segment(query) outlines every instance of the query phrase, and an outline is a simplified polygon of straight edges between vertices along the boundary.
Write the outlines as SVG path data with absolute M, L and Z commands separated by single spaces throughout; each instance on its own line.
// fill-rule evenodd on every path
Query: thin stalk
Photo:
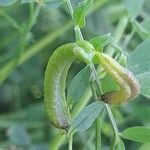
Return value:
M 74 18 L 73 13 L 74 13 L 70 0 L 67 0 L 67 5 L 72 19 L 74 23 L 74 28 L 76 39 L 77 40 L 82 40 L 83 38 L 81 31 L 79 27 L 79 26 L 76 25 L 74 21 Z
M 106 109 L 110 120 L 115 134 L 116 140 L 117 141 L 120 139 L 119 135 L 119 131 L 116 123 L 113 115 L 111 109 L 109 105 L 105 103 L 105 107 Z
M 73 135 L 71 135 L 67 138 L 69 138 L 69 141 L 68 150 L 72 150 L 73 139 Z
M 99 115 L 98 118 L 96 120 L 96 126 L 95 130 L 96 134 L 96 144 L 95 149 L 97 150 L 101 150 L 102 149 L 101 145 L 102 147 L 101 142 L 101 130 L 100 119 L 101 119 Z
M 41 5 L 37 5 L 35 10 L 34 12 L 31 8 L 30 12 L 31 10 L 30 14 L 31 12 L 30 16 L 30 20 L 28 28 L 28 30 L 29 32 L 34 25 L 36 21 L 38 15 L 41 9 Z
M 128 17 L 127 16 L 123 16 L 120 20 L 118 24 L 114 33 L 114 44 L 118 45 L 117 44 L 119 43 L 123 33 L 124 33 L 124 31 L 128 23 Z
M 125 40 L 123 46 L 124 44 L 124 49 L 127 49 L 128 46 L 133 37 L 135 33 L 135 30 L 132 29 L 131 33 L 126 36 Z
M 96 150 L 100 150 L 101 148 L 101 132 L 100 119 L 101 119 L 99 115 L 95 122 L 95 133 L 96 137 L 95 148 Z M 95 79 L 94 81 L 92 77 L 91 86 L 93 95 L 95 100 L 98 100 L 96 89 L 95 84 Z M 91 69 L 91 73 L 92 75 L 92 71 Z

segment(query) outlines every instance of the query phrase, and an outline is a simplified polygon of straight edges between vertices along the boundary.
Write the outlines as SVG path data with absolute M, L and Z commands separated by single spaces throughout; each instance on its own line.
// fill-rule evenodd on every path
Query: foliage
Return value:
M 0 149 L 11 149 L 12 147 L 33 150 L 38 150 L 58 149 L 61 145 L 62 149 L 67 149 L 67 145 L 64 135 L 51 126 L 46 114 L 43 102 L 43 79 L 46 65 L 48 60 L 54 49 L 63 44 L 74 41 L 74 33 L 72 32 L 73 24 L 70 20 L 70 15 L 66 5 L 66 0 L 14 0 L 0 0 L 0 33 L 1 37 L 0 46 L 0 129 Z M 119 134 L 120 138 L 113 144 L 112 128 L 104 110 L 104 118 L 100 120 L 102 136 L 102 149 L 108 149 L 112 143 L 114 149 L 121 150 L 127 149 L 132 150 L 136 149 L 145 150 L 149 150 L 150 110 L 149 108 L 150 88 L 150 53 L 149 49 L 150 45 L 150 4 L 149 0 L 124 0 L 120 1 L 112 0 L 87 0 L 83 1 L 75 0 L 71 2 L 73 3 L 74 14 L 73 15 L 75 24 L 84 29 L 82 30 L 84 38 L 89 40 L 95 47 L 97 51 L 104 52 L 114 57 L 119 63 L 120 54 L 129 56 L 127 60 L 128 67 L 137 77 L 141 86 L 141 94 L 135 101 L 119 106 L 113 106 L 112 110 L 120 132 Z M 67 82 L 66 93 L 68 102 L 72 109 L 74 120 L 72 120 L 71 129 L 77 132 L 74 137 L 73 149 L 94 149 L 96 138 L 93 134 L 95 126 L 93 123 L 103 109 L 101 103 L 92 101 L 96 98 L 91 96 L 91 90 L 89 86 L 91 79 L 89 67 L 84 68 L 84 64 L 76 62 L 71 67 Z M 111 91 L 118 88 L 109 76 L 105 74 L 102 68 L 98 68 L 100 75 L 103 88 L 103 91 Z M 83 108 L 80 113 L 76 111 L 78 107 Z M 91 99 L 92 103 L 87 104 L 87 99 Z M 125 58 L 123 63 L 126 64 Z

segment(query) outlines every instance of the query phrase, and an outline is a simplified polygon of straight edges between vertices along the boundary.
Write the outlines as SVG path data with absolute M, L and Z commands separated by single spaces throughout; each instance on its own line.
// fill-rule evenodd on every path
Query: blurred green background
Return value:
M 51 9 L 43 7 L 37 10 L 37 18 L 34 18 L 34 8 L 38 6 L 35 4 L 21 4 L 19 0 L 16 3 L 10 6 L 1 6 L 0 9 L 0 84 L 1 82 L 0 91 L 0 150 L 20 150 L 24 149 L 35 150 L 46 150 L 51 149 L 51 143 L 53 141 L 57 131 L 49 122 L 45 111 L 43 100 L 43 81 L 45 68 L 48 60 L 54 50 L 59 46 L 65 43 L 75 41 L 75 36 L 67 7 L 63 5 L 56 9 Z M 126 2 L 119 0 L 96 0 L 92 13 L 87 18 L 87 26 L 82 30 L 84 38 L 88 40 L 95 36 L 102 35 L 108 33 L 112 33 L 112 35 L 116 35 L 116 29 L 120 20 L 129 17 L 130 10 L 126 9 Z M 119 107 L 114 107 L 113 112 L 120 131 L 128 127 L 137 125 L 148 126 L 150 125 L 150 116 L 149 99 L 141 95 L 134 101 Z M 137 30 L 133 31 L 133 25 L 130 21 L 125 23 L 126 28 L 125 28 L 118 44 L 128 56 L 145 38 L 150 37 L 150 0 L 145 0 L 141 9 L 135 19 L 142 29 L 140 30 L 137 26 Z M 94 132 L 92 128 L 84 133 L 76 134 L 74 141 L 74 149 L 79 149 L 92 150 L 94 146 L 94 136 L 89 139 L 90 135 Z M 112 129 L 107 117 L 106 116 L 102 131 L 102 136 L 103 150 L 109 149 L 110 142 L 112 134 Z M 68 79 L 68 84 L 77 72 L 78 73 L 83 67 L 83 64 L 73 65 L 70 71 Z M 124 140 L 127 150 L 137 150 L 142 144 L 137 143 L 126 140 Z M 65 141 L 60 149 L 63 150 L 67 149 L 67 142 Z M 80 1 L 78 0 L 72 0 L 73 6 L 74 6 Z M 131 8 L 131 14 L 133 8 Z

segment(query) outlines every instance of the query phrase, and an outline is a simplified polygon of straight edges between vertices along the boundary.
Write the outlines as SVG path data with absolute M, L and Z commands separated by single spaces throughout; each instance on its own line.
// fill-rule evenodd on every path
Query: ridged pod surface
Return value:
M 89 63 L 89 59 L 88 55 L 91 56 L 90 52 L 93 47 L 92 45 L 85 41 L 78 41 L 80 42 L 66 44 L 56 49 L 50 58 L 47 65 L 45 74 L 44 83 L 44 99 L 46 107 L 50 121 L 55 127 L 63 129 L 68 130 L 70 123 L 70 114 L 68 106 L 66 100 L 65 90 L 67 74 L 69 69 L 71 65 L 77 58 L 81 60 L 86 63 Z M 84 47 L 85 48 L 87 49 L 85 51 Z
M 95 58 L 97 62 L 101 65 L 112 78 L 120 87 L 120 89 L 116 91 L 108 92 L 110 93 L 105 93 L 105 94 L 101 96 L 101 99 L 105 101 L 106 103 L 111 104 L 120 104 L 127 101 L 132 99 L 138 96 L 140 92 L 140 86 L 138 81 L 132 73 L 133 72 L 131 72 L 122 66 L 116 61 L 111 57 L 105 54 L 97 52 L 95 52 Z

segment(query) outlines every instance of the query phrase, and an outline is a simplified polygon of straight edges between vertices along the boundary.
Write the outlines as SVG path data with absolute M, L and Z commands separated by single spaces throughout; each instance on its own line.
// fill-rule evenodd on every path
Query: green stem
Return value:
M 70 0 L 67 0 L 67 5 L 71 16 L 73 21 L 74 21 L 73 12 L 74 14 L 73 10 Z
M 116 140 L 117 141 L 118 141 L 120 137 L 119 136 L 119 131 L 116 123 L 113 115 L 111 109 L 109 105 L 105 103 L 105 107 L 106 109 L 110 120 L 115 134 Z
M 129 44 L 133 37 L 135 33 L 135 30 L 133 28 L 130 34 L 126 36 L 124 43 L 124 49 L 126 50 Z
M 69 141 L 68 150 L 72 150 L 73 139 L 73 135 L 71 135 L 67 138 L 69 138 Z
M 30 11 L 31 11 L 31 14 L 30 14 L 30 21 L 28 26 L 28 32 L 31 30 L 32 27 L 34 26 L 35 23 L 36 23 L 36 20 L 41 8 L 41 5 L 37 5 L 35 10 L 33 11 L 33 9 L 31 5 L 31 10 Z M 32 4 L 31 4 L 32 5 Z
M 95 148 L 96 150 L 100 150 L 101 148 L 101 132 L 100 119 L 101 119 L 99 115 L 95 122 L 96 126 L 95 127 L 95 133 L 96 137 Z M 95 100 L 98 100 L 96 89 L 95 84 L 95 80 L 93 80 L 94 77 L 93 77 L 91 83 L 92 92 Z M 93 74 L 93 69 L 91 69 L 91 74 Z
M 123 16 L 123 18 L 122 16 L 115 30 L 114 35 L 114 43 L 117 45 L 120 41 L 121 38 L 128 23 L 128 17 L 127 16 Z
M 95 149 L 97 150 L 101 150 L 102 149 L 101 144 L 101 132 L 100 119 L 101 119 L 99 115 L 98 118 L 96 120 L 96 126 L 95 130 L 96 134 L 96 144 Z
M 70 0 L 67 0 L 67 4 L 69 11 L 71 15 L 71 17 L 74 23 L 74 28 L 76 39 L 77 40 L 82 40 L 83 38 L 80 28 L 75 24 L 74 19 L 73 13 L 74 13 Z

